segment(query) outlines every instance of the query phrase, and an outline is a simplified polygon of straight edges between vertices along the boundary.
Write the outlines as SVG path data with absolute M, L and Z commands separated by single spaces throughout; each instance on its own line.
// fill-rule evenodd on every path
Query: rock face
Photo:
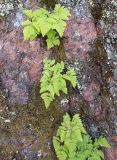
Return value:
M 10 22 L 10 31 L 6 33 L 2 33 L 2 36 L 0 40 L 0 61 L 4 69 L 4 71 L 1 75 L 2 82 L 5 89 L 4 91 L 5 91 L 10 103 L 19 103 L 26 104 L 28 101 L 29 93 L 28 93 L 31 85 L 35 83 L 36 84 L 37 84 L 40 78 L 41 70 L 41 64 L 44 57 L 48 57 L 50 55 L 50 51 L 47 51 L 45 46 L 44 48 L 43 43 L 40 39 L 38 39 L 32 42 L 24 42 L 23 39 L 21 24 L 24 18 L 21 12 L 22 11 L 18 11 L 15 16 L 11 15 L 8 20 Z M 89 42 L 90 42 L 96 38 L 96 30 L 90 13 L 87 7 L 87 2 L 83 2 L 83 3 L 79 5 L 79 4 L 75 5 L 72 15 L 67 25 L 67 28 L 64 35 L 65 39 L 64 46 L 66 55 L 69 59 L 73 59 L 78 58 L 79 60 L 82 59 L 88 59 L 88 55 L 87 53 L 90 47 L 89 46 Z M 31 5 L 33 9 L 37 5 L 35 1 L 34 2 L 30 1 L 26 1 L 26 7 L 31 8 Z M 79 8 L 78 10 L 76 9 Z
M 2 0 L 0 2 L 0 16 L 4 16 L 9 14 L 9 12 L 14 10 L 14 4 L 13 0 L 4 0 L 6 1 Z
M 103 36 L 104 42 L 104 47 L 106 51 L 108 60 L 108 65 L 109 63 L 112 67 L 112 74 L 113 76 L 109 79 L 107 81 L 109 85 L 109 89 L 111 97 L 113 100 L 113 105 L 111 105 L 110 110 L 110 115 L 109 117 L 111 121 L 113 124 L 113 133 L 112 139 L 113 137 L 116 146 L 117 148 L 117 137 L 114 135 L 117 135 L 117 99 L 117 8 L 117 1 L 115 0 L 109 1 L 111 0 L 106 0 L 105 3 L 104 7 L 105 7 L 102 13 L 102 17 L 100 21 L 100 25 L 102 29 L 104 32 Z M 106 160 L 113 160 L 117 159 L 117 149 L 111 149 L 106 151 Z
M 117 149 L 112 149 L 114 148 L 110 149 L 109 149 L 105 151 L 105 160 L 116 160 L 117 158 Z
M 39 40 L 31 42 L 24 42 L 22 36 L 22 30 L 14 30 L 4 35 L 3 36 L 0 41 L 1 50 L 0 51 L 0 60 L 3 67 L 4 71 L 1 76 L 3 85 L 6 90 L 7 94 L 9 98 L 10 103 L 20 103 L 24 104 L 27 103 L 28 99 L 28 91 L 30 86 L 35 82 L 37 83 L 39 79 L 41 71 L 41 65 L 42 61 L 45 56 L 48 57 L 49 53 L 48 51 L 44 50 L 45 49 L 41 47 L 41 43 Z
M 88 53 L 90 46 L 89 47 L 89 42 L 92 42 L 96 37 L 96 31 L 93 20 L 92 21 L 91 17 L 79 17 L 74 14 L 73 14 L 70 19 L 68 23 L 67 28 L 65 32 L 65 39 L 64 44 L 65 52 L 67 56 L 68 59 L 72 59 L 74 60 L 75 58 L 83 60 L 87 60 L 89 58 Z
M 113 65 L 113 75 L 112 80 L 111 78 L 109 82 L 110 84 L 110 91 L 113 97 L 116 104 L 117 104 L 117 85 L 116 87 L 117 81 L 117 12 L 116 8 L 117 6 L 117 2 L 113 0 L 111 1 L 106 1 L 105 6 L 105 10 L 104 8 L 102 19 L 100 21 L 101 28 L 104 30 L 104 40 L 105 40 L 104 44 L 105 50 L 106 50 L 109 62 L 110 63 Z
M 5 96 L 0 96 L 0 118 L 2 126 L 1 129 L 1 138 L 0 143 L 2 150 L 0 160 L 11 160 L 30 160 L 47 159 L 56 160 L 52 147 L 52 143 L 51 139 L 61 121 L 63 110 L 58 106 L 58 102 L 54 103 L 55 109 L 51 108 L 48 112 L 43 109 L 44 107 L 40 99 L 32 104 L 28 103 L 30 102 L 29 96 L 32 91 L 32 88 L 38 84 L 43 67 L 42 62 L 45 57 L 51 57 L 53 50 L 47 50 L 44 41 L 39 38 L 31 42 L 24 42 L 23 39 L 21 23 L 25 17 L 22 15 L 22 5 L 25 8 L 36 8 L 41 4 L 34 0 L 22 0 L 14 4 L 16 10 L 8 15 L 4 25 L 3 18 L 0 18 L 0 86 Z M 100 133 L 103 133 L 108 139 L 113 146 L 116 146 L 117 140 L 116 141 L 117 127 L 116 111 L 117 89 L 117 64 L 116 55 L 117 47 L 116 43 L 117 35 L 117 27 L 116 18 L 110 15 L 116 15 L 116 0 L 108 0 L 103 4 L 99 1 L 90 1 L 90 5 L 87 0 L 76 1 L 64 0 L 60 0 L 60 2 L 71 9 L 71 16 L 67 24 L 63 39 L 63 49 L 69 62 L 65 64 L 70 68 L 74 68 L 78 75 L 78 89 L 73 92 L 72 88 L 65 105 L 66 109 L 72 113 L 80 112 L 85 117 L 85 125 L 89 133 L 94 137 L 98 137 Z M 105 160 L 117 160 L 117 150 L 112 148 L 109 150 L 105 150 Z M 28 104 L 28 105 L 16 107 L 18 105 Z M 34 96 L 38 99 L 39 95 L 38 94 Z M 6 105 L 5 97 L 8 101 Z M 11 106 L 12 104 L 16 106 Z

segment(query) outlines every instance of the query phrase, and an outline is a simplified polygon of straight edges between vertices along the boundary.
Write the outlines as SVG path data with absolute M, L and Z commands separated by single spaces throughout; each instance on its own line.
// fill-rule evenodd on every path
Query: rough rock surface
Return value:
M 41 63 L 43 58 L 49 56 L 49 52 L 51 52 L 43 48 L 43 42 L 40 41 L 42 40 L 37 39 L 36 41 L 30 42 L 24 42 L 23 39 L 21 24 L 24 18 L 22 14 L 18 11 L 15 16 L 16 17 L 12 16 L 10 17 L 11 23 L 10 25 L 12 29 L 8 32 L 3 34 L 0 40 L 0 61 L 3 66 L 4 70 L 4 71 L 1 76 L 1 77 L 6 94 L 9 98 L 9 102 L 12 103 L 20 103 L 24 104 L 28 102 L 29 89 L 30 85 L 34 82 L 38 83 L 39 78 L 41 73 Z M 65 52 L 68 58 L 71 59 L 79 58 L 83 59 L 88 57 L 89 43 L 90 42 L 96 38 L 96 32 L 93 21 L 91 18 L 90 11 L 89 13 L 88 8 L 85 9 L 86 4 L 85 3 L 87 2 L 83 3 L 81 9 L 77 10 L 75 5 L 74 10 L 74 15 L 73 13 L 70 20 L 68 23 L 66 31 L 64 35 L 65 39 L 66 39 L 64 44 Z M 26 7 L 30 8 L 32 5 L 33 9 L 37 5 L 35 1 L 32 4 L 32 1 L 27 1 L 26 3 Z M 88 13 L 88 17 L 86 17 L 87 12 Z M 84 8 L 83 10 L 83 6 L 84 4 Z M 12 20 L 11 20 L 13 17 L 14 19 Z M 86 10 L 85 12 L 82 11 Z
M 22 30 L 18 29 L 20 30 L 14 30 L 6 34 L 3 34 L 3 35 L 0 41 L 1 50 L 0 51 L 0 61 L 3 67 L 4 72 L 1 75 L 2 82 L 5 89 L 6 93 L 9 98 L 10 103 L 20 103 L 24 104 L 27 103 L 28 99 L 28 97 L 29 87 L 35 82 L 37 83 L 39 79 L 41 71 L 41 65 L 42 61 L 45 56 L 48 57 L 49 53 L 48 51 L 44 50 L 43 46 L 42 48 L 41 45 L 41 41 L 37 40 L 38 41 L 28 42 L 24 42 L 23 39 L 22 34 Z
M 116 0 L 108 0 L 102 5 L 101 1 L 90 1 L 90 5 L 87 0 L 76 1 L 64 0 L 59 0 L 71 9 L 71 16 L 69 21 L 68 21 L 63 40 L 63 47 L 66 55 L 69 60 L 66 64 L 69 67 L 75 69 L 78 75 L 78 89 L 74 90 L 70 89 L 70 94 L 61 101 L 61 107 L 57 100 L 48 111 L 45 110 L 41 100 L 39 98 L 39 93 L 35 91 L 34 86 L 37 86 L 39 81 L 42 69 L 42 61 L 44 57 L 50 56 L 52 51 L 47 51 L 46 46 L 42 39 L 37 39 L 31 42 L 24 42 L 23 39 L 21 23 L 24 18 L 22 11 L 22 6 L 29 8 L 35 8 L 39 5 L 36 0 L 21 0 L 21 7 L 14 7 L 18 9 L 8 15 L 5 24 L 2 17 L 0 21 L 0 87 L 5 96 L 0 93 L 0 114 L 1 132 L 0 149 L 1 155 L 0 160 L 36 160 L 41 159 L 52 160 L 56 159 L 53 151 L 51 138 L 60 123 L 64 109 L 72 113 L 80 112 L 82 116 L 85 116 L 85 125 L 89 133 L 94 137 L 98 137 L 100 133 L 103 133 L 108 139 L 111 144 L 115 147 L 117 142 L 116 133 L 117 135 L 116 104 L 117 97 L 116 90 L 117 71 L 116 58 L 116 32 L 117 24 L 115 18 L 113 21 L 111 18 L 113 14 L 116 15 L 114 6 L 116 6 Z M 105 151 L 105 160 L 117 160 L 117 150 L 112 148 Z M 103 9 L 98 11 L 99 17 L 96 15 L 97 11 L 95 6 Z M 91 10 L 95 10 L 93 16 L 92 15 Z M 18 104 L 28 104 L 28 105 L 21 106 Z M 33 96 L 29 94 L 34 90 Z M 35 101 L 31 104 L 29 101 Z M 10 105 L 14 103 L 14 107 Z M 6 103 L 8 99 L 8 104 Z
M 67 56 L 68 59 L 73 59 L 78 58 L 80 60 L 88 59 L 88 53 L 90 46 L 89 47 L 89 42 L 92 42 L 96 37 L 96 31 L 93 20 L 91 18 L 87 17 L 82 17 L 84 18 L 75 15 L 74 13 L 70 18 L 68 23 L 67 28 L 64 35 L 65 37 L 64 44 L 65 52 Z
M 113 100 L 113 104 L 110 108 L 110 119 L 113 123 L 113 138 L 115 142 L 116 147 L 117 145 L 117 109 L 117 1 L 115 0 L 109 1 L 111 0 L 106 0 L 105 3 L 104 7 L 105 7 L 102 13 L 102 17 L 100 21 L 100 24 L 101 28 L 104 32 L 103 36 L 104 42 L 104 47 L 106 51 L 108 59 L 108 65 L 109 63 L 112 67 L 112 77 L 109 79 L 107 81 L 109 85 L 109 89 L 111 97 Z M 106 159 L 109 160 L 113 160 L 117 159 L 117 149 L 111 149 L 106 151 Z

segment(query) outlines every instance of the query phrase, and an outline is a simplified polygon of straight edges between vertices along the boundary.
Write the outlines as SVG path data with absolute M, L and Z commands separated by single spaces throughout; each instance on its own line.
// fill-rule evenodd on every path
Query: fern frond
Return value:
M 102 136 L 98 139 L 94 141 L 91 138 L 87 133 L 84 128 L 81 120 L 79 114 L 74 115 L 72 119 L 70 117 L 67 113 L 65 114 L 67 115 L 63 116 L 63 121 L 59 127 L 58 132 L 57 130 L 57 135 L 53 137 L 53 143 L 56 154 L 59 160 L 64 160 L 62 159 L 69 160 L 101 160 L 101 158 L 104 158 L 104 154 L 103 153 L 99 148 L 101 145 L 109 147 L 108 146 L 107 141 L 105 141 L 105 140 Z
M 43 61 L 44 65 L 44 69 L 42 73 L 43 75 L 40 81 L 41 82 L 40 87 L 41 88 L 40 91 L 41 95 L 42 93 L 41 98 L 43 99 L 46 106 L 46 108 L 48 108 L 50 104 L 54 99 L 56 95 L 59 96 L 60 96 L 60 92 L 62 92 L 66 94 L 67 94 L 67 92 L 66 79 L 63 78 L 63 74 L 62 73 L 64 69 L 64 63 L 61 61 L 60 63 L 56 63 L 55 60 L 52 60 L 46 59 Z
M 106 139 L 102 136 L 100 136 L 97 140 L 96 138 L 94 145 L 100 147 L 98 146 L 102 146 L 108 148 L 110 147 L 110 145 Z
M 62 37 L 66 26 L 66 21 L 70 15 L 70 14 L 67 8 L 64 7 L 59 4 L 56 4 L 55 9 L 51 12 L 43 8 L 37 9 L 33 11 L 31 10 L 24 10 L 24 12 L 23 13 L 30 19 L 23 22 L 23 25 L 26 25 L 27 27 L 32 26 L 34 26 L 29 28 L 24 28 L 23 32 L 24 34 L 24 40 L 32 40 L 37 37 L 36 36 L 41 34 L 43 38 L 44 37 L 48 37 L 47 38 L 46 40 L 48 49 L 49 49 L 55 46 L 60 44 L 60 37 Z M 27 29 L 30 34 L 28 36 L 27 31 Z M 33 35 L 30 33 L 33 32 Z M 29 30 L 30 28 L 30 32 Z

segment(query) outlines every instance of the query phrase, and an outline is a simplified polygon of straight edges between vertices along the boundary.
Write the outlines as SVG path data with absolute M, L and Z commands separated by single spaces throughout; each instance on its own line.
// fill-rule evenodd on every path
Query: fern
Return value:
M 63 117 L 63 121 L 57 132 L 57 135 L 53 137 L 53 143 L 56 154 L 58 159 L 61 160 L 101 160 L 101 158 L 104 158 L 104 154 L 103 153 L 100 149 L 100 146 L 109 147 L 111 147 L 110 146 L 105 138 L 101 136 L 97 139 L 96 138 L 94 142 L 92 139 L 87 133 L 84 128 L 81 120 L 78 114 L 74 115 L 73 119 L 72 120 L 68 114 L 67 114 Z
M 41 95 L 41 97 L 44 101 L 46 108 L 48 108 L 50 104 L 54 99 L 56 95 L 59 96 L 60 96 L 60 91 L 65 92 L 63 93 L 67 94 L 67 91 L 66 80 L 70 81 L 73 87 L 75 88 L 76 84 L 76 74 L 74 70 L 71 70 L 67 71 L 64 75 L 63 72 L 64 68 L 64 64 L 61 60 L 61 63 L 55 63 L 55 60 L 51 60 L 45 59 L 44 62 L 44 69 L 42 75 L 43 73 L 43 75 L 40 81 L 41 83 L 40 87 L 41 87 L 40 91 Z
M 47 37 L 46 41 L 47 43 L 48 49 L 60 44 L 60 37 L 62 37 L 65 29 L 66 24 L 65 21 L 69 19 L 67 18 L 71 15 L 70 14 L 67 8 L 64 7 L 59 4 L 56 4 L 55 9 L 51 12 L 50 12 L 43 8 L 37 9 L 35 11 L 29 10 L 24 10 L 24 13 L 29 19 L 23 22 L 24 27 L 25 26 L 23 31 L 24 39 L 25 40 L 32 40 L 38 36 L 36 35 L 42 35 L 42 37 Z

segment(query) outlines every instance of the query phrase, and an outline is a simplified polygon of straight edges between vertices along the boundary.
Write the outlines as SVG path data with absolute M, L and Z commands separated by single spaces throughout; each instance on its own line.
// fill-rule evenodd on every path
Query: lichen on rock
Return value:
M 1 1 L 0 2 L 0 16 L 4 16 L 9 14 L 11 10 L 12 12 L 14 9 L 14 0 L 3 0 Z

